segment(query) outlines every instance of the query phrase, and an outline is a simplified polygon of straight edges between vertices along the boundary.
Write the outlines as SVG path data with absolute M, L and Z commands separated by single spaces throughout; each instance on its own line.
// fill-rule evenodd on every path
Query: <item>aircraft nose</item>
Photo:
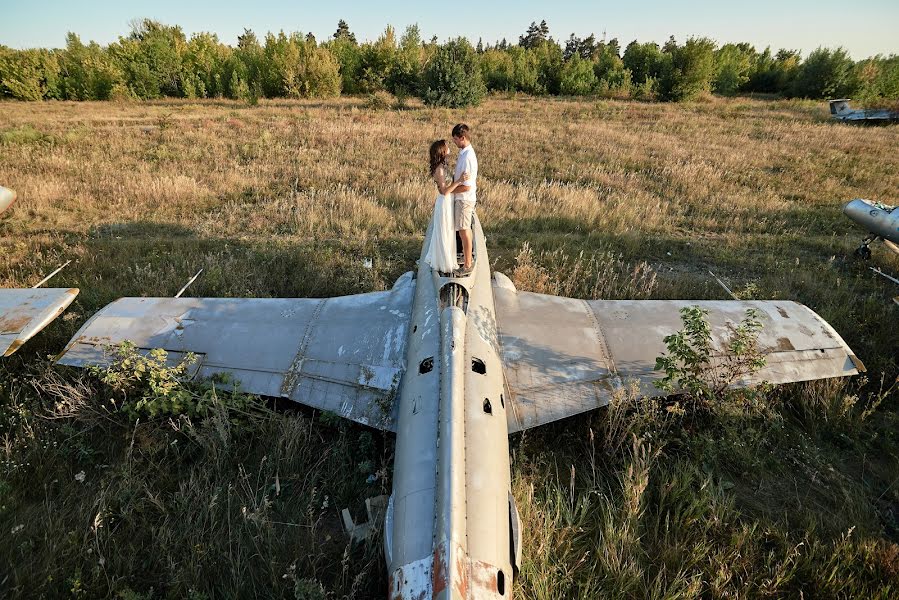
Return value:
M 843 212 L 847 217 L 856 222 L 861 222 L 874 207 L 862 199 L 853 199 L 843 206 Z

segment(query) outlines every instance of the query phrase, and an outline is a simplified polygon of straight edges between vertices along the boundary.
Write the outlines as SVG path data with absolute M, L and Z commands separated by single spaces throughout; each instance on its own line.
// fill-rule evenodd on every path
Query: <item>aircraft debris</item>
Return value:
M 899 121 L 899 111 L 884 109 L 854 109 L 849 106 L 850 99 L 845 98 L 843 99 L 835 99 L 829 101 L 830 114 L 832 119 L 843 122 L 858 123 L 886 123 L 894 121 Z
M 899 208 L 873 201 L 858 198 L 850 201 L 844 205 L 843 212 L 848 218 L 865 229 L 869 234 L 862 242 L 861 246 L 855 251 L 856 255 L 865 260 L 869 259 L 871 255 L 870 244 L 878 239 L 882 239 L 887 247 L 893 251 L 899 253 L 899 225 Z

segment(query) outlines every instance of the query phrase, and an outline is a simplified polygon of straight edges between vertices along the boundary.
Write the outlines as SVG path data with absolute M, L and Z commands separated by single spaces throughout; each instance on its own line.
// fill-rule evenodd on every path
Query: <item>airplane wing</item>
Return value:
M 79 290 L 74 288 L 29 288 L 27 289 L 0 289 L 0 356 L 6 357 L 11 355 L 24 343 L 39 332 L 63 312 L 78 294 Z
M 395 427 L 394 400 L 405 365 L 405 352 L 414 286 L 409 272 L 389 291 L 322 299 L 122 298 L 105 307 L 83 326 L 59 357 L 58 364 L 80 367 L 108 363 L 106 347 L 129 340 L 141 349 L 164 348 L 172 361 L 178 361 L 190 351 L 199 357 L 190 374 L 203 378 L 230 372 L 245 392 L 289 399 L 332 412 L 363 424 L 393 431 Z
M 805 306 L 790 301 L 706 301 L 656 300 L 589 301 L 516 291 L 504 276 L 499 276 L 508 283 L 494 284 L 497 323 L 507 384 L 512 398 L 513 410 L 507 411 L 510 433 L 540 425 L 606 405 L 616 390 L 633 380 L 639 384 L 641 392 L 649 396 L 667 395 L 652 384 L 665 375 L 654 369 L 656 357 L 666 353 L 664 337 L 683 328 L 679 312 L 682 307 L 696 305 L 707 310 L 713 336 L 713 346 L 720 350 L 730 336 L 731 328 L 743 320 L 747 308 L 755 308 L 763 325 L 758 341 L 766 356 L 766 366 L 753 376 L 736 383 L 743 386 L 767 381 L 775 384 L 850 375 L 863 371 L 864 367 L 830 325 Z

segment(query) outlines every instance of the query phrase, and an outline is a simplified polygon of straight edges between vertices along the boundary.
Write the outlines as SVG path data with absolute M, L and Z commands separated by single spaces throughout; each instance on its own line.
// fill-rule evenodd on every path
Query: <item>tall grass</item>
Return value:
M 800 300 L 828 319 L 869 367 L 868 379 L 793 385 L 698 416 L 625 393 L 607 409 L 513 437 L 513 490 L 524 525 L 525 560 L 514 593 L 523 598 L 894 597 L 899 593 L 899 451 L 893 287 L 848 257 L 863 234 L 840 215 L 840 202 L 856 196 L 896 203 L 898 128 L 851 128 L 827 122 L 825 105 L 732 99 L 683 106 L 510 97 L 492 99 L 464 113 L 411 106 L 401 111 L 366 109 L 362 100 L 314 102 L 263 101 L 251 108 L 232 102 L 86 103 L 0 103 L 0 183 L 17 189 L 21 199 L 0 221 L 0 286 L 29 286 L 67 259 L 75 259 L 52 283 L 83 290 L 64 316 L 0 367 L 0 597 L 222 597 L 371 598 L 385 595 L 385 568 L 379 542 L 352 546 L 340 526 L 339 509 L 349 507 L 357 521 L 364 518 L 363 498 L 389 491 L 393 438 L 312 413 L 255 406 L 249 415 L 223 404 L 204 418 L 127 419 L 103 387 L 82 373 L 54 368 L 47 361 L 98 308 L 123 295 L 171 296 L 200 267 L 205 272 L 188 292 L 197 296 L 311 297 L 387 289 L 417 259 L 434 194 L 425 172 L 425 148 L 461 120 L 471 124 L 481 167 L 479 210 L 494 268 L 510 273 L 519 289 L 585 298 L 726 298 L 709 269 L 746 298 Z M 895 274 L 899 260 L 876 246 L 872 263 Z

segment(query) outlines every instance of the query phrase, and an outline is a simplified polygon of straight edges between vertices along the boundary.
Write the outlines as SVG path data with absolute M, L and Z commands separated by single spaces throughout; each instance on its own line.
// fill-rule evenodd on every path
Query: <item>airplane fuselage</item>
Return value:
M 442 277 L 421 259 L 419 263 L 407 351 L 407 370 L 399 391 L 393 488 L 385 522 L 385 547 L 390 579 L 389 599 L 433 598 L 438 599 L 510 598 L 515 550 L 512 538 L 517 522 L 511 490 L 506 402 L 491 280 L 483 233 L 475 223 L 476 266 L 472 274 L 465 277 Z
M 847 203 L 843 209 L 844 214 L 850 219 L 876 236 L 895 243 L 899 243 L 899 209 L 885 209 L 866 200 L 860 199 L 854 199 Z

